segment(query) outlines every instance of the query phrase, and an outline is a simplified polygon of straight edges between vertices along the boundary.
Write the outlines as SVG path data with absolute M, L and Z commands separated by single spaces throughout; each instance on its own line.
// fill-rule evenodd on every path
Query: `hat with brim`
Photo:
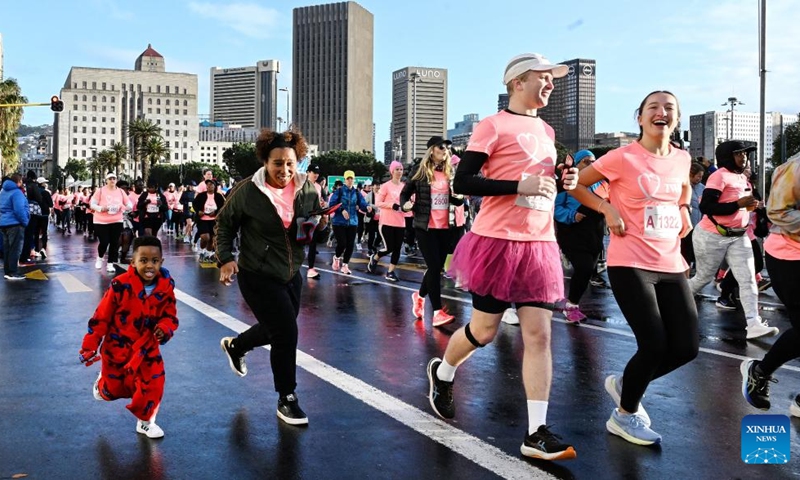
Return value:
M 111 172 L 107 174 L 105 178 L 107 180 L 112 178 L 116 179 L 118 177 L 112 172 Z
M 37 177 L 37 183 L 40 184 L 47 184 L 48 182 L 48 180 L 47 179 L 43 177 L 39 177 L 38 179 Z
M 560 78 L 566 76 L 569 70 L 568 65 L 556 64 L 551 63 L 547 58 L 540 54 L 534 53 L 528 53 L 516 56 L 510 60 L 506 67 L 503 79 L 503 84 L 506 85 L 515 78 L 528 71 L 533 71 L 544 72 L 548 71 L 552 72 L 554 78 Z
M 437 145 L 444 144 L 449 145 L 447 146 L 452 145 L 452 141 L 448 140 L 441 136 L 433 136 L 428 140 L 427 144 L 427 148 L 430 148 Z
M 354 171 L 350 170 L 348 170 L 344 172 L 343 176 L 345 179 L 350 178 L 355 178 L 355 174 Z

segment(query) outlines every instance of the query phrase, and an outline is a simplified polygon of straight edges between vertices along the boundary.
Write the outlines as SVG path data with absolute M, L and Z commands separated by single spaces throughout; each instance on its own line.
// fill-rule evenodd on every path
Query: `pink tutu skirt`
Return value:
M 469 232 L 458 242 L 448 273 L 465 289 L 482 296 L 488 295 L 505 302 L 541 302 L 554 303 L 564 298 L 564 285 L 563 274 L 558 244 L 554 241 L 515 241 L 481 236 Z

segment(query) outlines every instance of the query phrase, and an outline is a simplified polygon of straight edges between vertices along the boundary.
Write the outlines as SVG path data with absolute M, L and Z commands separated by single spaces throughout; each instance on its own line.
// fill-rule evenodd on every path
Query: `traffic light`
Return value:
M 64 109 L 64 102 L 60 100 L 58 96 L 52 96 L 51 99 L 50 107 L 53 112 L 62 112 Z

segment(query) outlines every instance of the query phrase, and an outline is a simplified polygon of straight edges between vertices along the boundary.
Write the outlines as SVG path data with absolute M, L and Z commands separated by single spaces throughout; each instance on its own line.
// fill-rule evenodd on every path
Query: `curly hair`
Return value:
M 258 159 L 263 162 L 267 161 L 272 150 L 276 148 L 292 148 L 295 152 L 298 160 L 306 156 L 308 149 L 308 145 L 302 133 L 293 129 L 280 133 L 266 128 L 262 129 L 256 141 L 256 154 Z

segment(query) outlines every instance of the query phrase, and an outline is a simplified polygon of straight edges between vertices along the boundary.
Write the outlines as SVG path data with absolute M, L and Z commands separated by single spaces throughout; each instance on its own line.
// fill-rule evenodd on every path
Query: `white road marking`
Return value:
M 69 273 L 63 272 L 59 272 L 55 273 L 49 273 L 48 276 L 54 277 L 58 280 L 68 293 L 72 293 L 89 292 L 93 291 L 92 289 L 83 283 L 76 277 Z
M 380 411 L 399 422 L 441 444 L 501 477 L 511 479 L 553 479 L 557 478 L 518 458 L 510 455 L 494 446 L 404 402 L 374 387 L 303 352 L 298 350 L 297 355 L 298 366 L 366 404 Z M 178 300 L 224 326 L 238 333 L 248 329 L 248 325 L 186 293 L 176 289 L 175 293 Z

